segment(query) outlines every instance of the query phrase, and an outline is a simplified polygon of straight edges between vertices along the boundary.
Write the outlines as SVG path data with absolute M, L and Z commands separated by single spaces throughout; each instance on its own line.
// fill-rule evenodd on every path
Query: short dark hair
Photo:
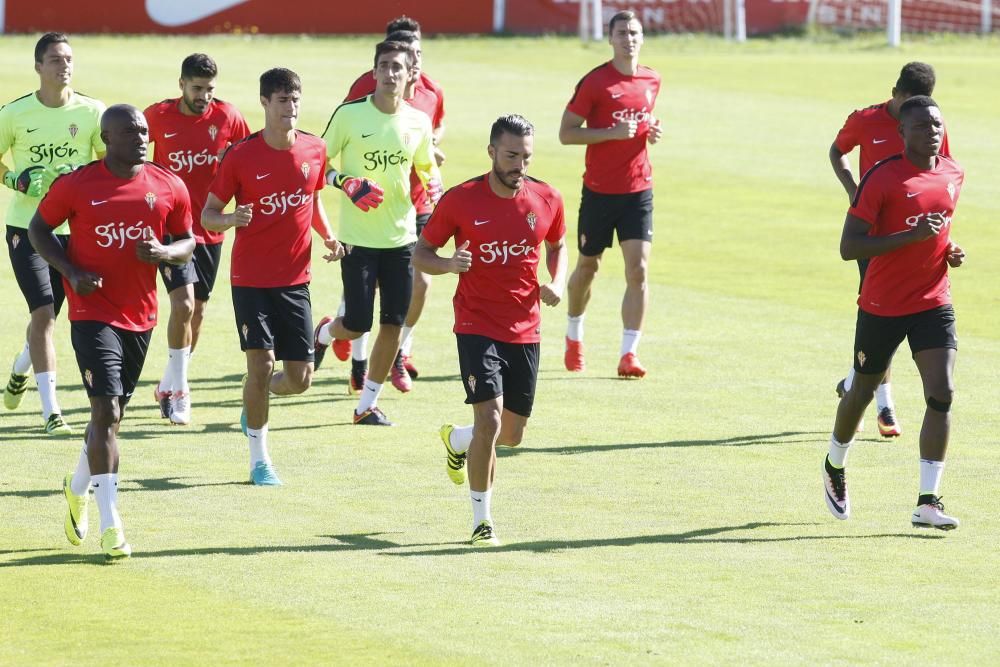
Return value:
M 895 86 L 897 92 L 905 93 L 911 95 L 929 96 L 933 94 L 936 81 L 935 72 L 931 65 L 921 62 L 910 62 L 903 66 Z
M 421 28 L 420 24 L 417 20 L 405 15 L 403 15 L 388 22 L 386 26 L 386 35 L 399 30 L 404 30 L 416 33 L 421 33 Z
M 901 119 L 913 111 L 919 109 L 933 107 L 940 108 L 934 99 L 926 95 L 915 95 L 906 100 L 900 107 L 899 114 Z
M 279 91 L 288 93 L 295 92 L 301 92 L 302 88 L 300 77 L 294 71 L 284 68 L 273 68 L 263 73 L 260 77 L 260 96 L 265 97 L 270 99 L 273 93 Z
M 388 34 L 385 41 L 390 41 L 401 42 L 412 45 L 416 41 L 420 41 L 420 36 L 418 33 L 408 30 L 397 30 Z
M 628 10 L 624 10 L 616 13 L 609 19 L 608 30 L 609 36 L 613 31 L 616 23 L 620 21 L 628 22 L 632 20 L 638 20 L 638 16 L 634 11 Z
M 400 41 L 384 40 L 376 45 L 374 64 L 377 67 L 380 56 L 389 53 L 401 52 L 405 54 L 406 68 L 412 70 L 416 65 L 416 55 L 414 49 L 410 44 Z
M 181 67 L 181 78 L 188 80 L 195 78 L 205 78 L 212 79 L 216 77 L 218 73 L 218 69 L 214 59 L 203 53 L 195 53 L 186 57 L 183 61 Z
M 58 32 L 48 32 L 43 34 L 36 44 L 34 51 L 34 58 L 36 63 L 41 63 L 49 46 L 53 44 L 64 43 L 69 44 L 68 36 L 64 33 Z
M 534 127 L 527 119 L 518 114 L 509 114 L 500 117 L 492 124 L 490 135 L 490 144 L 493 146 L 502 134 L 507 133 L 522 137 L 534 135 Z

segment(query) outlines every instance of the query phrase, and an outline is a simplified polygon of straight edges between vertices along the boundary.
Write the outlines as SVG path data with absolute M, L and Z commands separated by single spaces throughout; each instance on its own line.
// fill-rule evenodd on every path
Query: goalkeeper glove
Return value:
M 425 188 L 428 198 L 432 205 L 437 205 L 443 194 L 443 185 L 438 179 L 431 179 L 427 181 Z
M 14 190 L 31 197 L 38 197 L 42 194 L 43 186 L 44 166 L 37 165 L 28 168 L 16 175 L 13 171 L 6 172 L 3 179 L 6 186 Z
M 384 190 L 375 182 L 369 179 L 348 176 L 331 169 L 327 176 L 327 182 L 342 190 L 361 211 L 366 212 L 379 206 L 384 198 Z

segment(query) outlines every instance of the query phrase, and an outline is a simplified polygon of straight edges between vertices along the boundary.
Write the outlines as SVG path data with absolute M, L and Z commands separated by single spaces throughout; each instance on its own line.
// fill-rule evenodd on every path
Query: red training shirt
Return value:
M 453 302 L 455 314 L 454 333 L 459 334 L 474 334 L 509 343 L 534 343 L 540 340 L 539 283 L 537 277 L 540 247 L 544 240 L 556 244 L 565 234 L 564 206 L 560 193 L 545 182 L 525 177 L 522 187 L 512 199 L 502 198 L 493 193 L 486 174 L 452 188 L 442 198 L 422 233 L 427 242 L 441 248 L 453 235 L 457 247 L 468 241 L 473 263 L 470 270 L 460 274 Z
M 587 128 L 600 129 L 613 127 L 623 120 L 635 119 L 638 124 L 636 135 L 628 140 L 611 140 L 588 145 L 586 149 L 584 185 L 592 191 L 605 194 L 623 194 L 647 190 L 652 187 L 652 169 L 648 158 L 647 139 L 651 121 L 655 122 L 653 110 L 660 87 L 661 77 L 651 68 L 640 65 L 634 77 L 622 74 L 609 61 L 591 71 L 580 80 L 566 110 L 585 119 Z
M 921 312 L 951 303 L 947 258 L 952 218 L 964 179 L 964 171 L 952 158 L 939 156 L 933 169 L 923 171 L 901 154 L 878 163 L 862 180 L 849 213 L 872 225 L 869 236 L 888 236 L 916 226 L 921 218 L 930 213 L 941 213 L 948 222 L 937 236 L 905 246 L 884 255 L 872 257 L 863 282 L 858 304 L 862 310 L 878 316 L 901 316 Z
M 261 132 L 255 133 L 227 151 L 209 191 L 225 204 L 235 197 L 237 205 L 253 204 L 253 216 L 248 226 L 236 229 L 231 261 L 231 285 L 245 287 L 287 287 L 308 283 L 311 278 L 311 226 L 315 193 L 325 186 L 326 144 L 319 137 L 297 130 L 295 144 L 288 150 L 274 149 L 266 143 Z
M 444 115 L 444 100 L 443 89 L 422 72 L 413 90 L 413 96 L 403 101 L 426 114 L 431 120 L 432 129 L 436 130 L 442 126 Z M 418 216 L 431 213 L 433 207 L 428 198 L 422 183 L 414 170 L 410 172 L 410 195 Z M 355 100 L 373 94 L 376 88 L 374 73 L 370 70 L 359 76 L 351 86 L 345 101 Z
M 892 117 L 887 108 L 888 102 L 879 104 L 855 111 L 849 115 L 834 141 L 838 150 L 845 155 L 860 146 L 859 168 L 861 177 L 865 174 L 878 162 L 891 156 L 902 153 L 904 149 L 903 141 L 898 129 L 900 121 Z M 940 155 L 951 156 L 946 131 L 940 149 Z
M 200 221 L 209 187 L 217 171 L 220 153 L 228 146 L 242 140 L 251 133 L 241 113 L 232 105 L 217 98 L 210 103 L 204 114 L 193 116 L 183 114 L 180 110 L 181 99 L 165 99 L 148 107 L 144 112 L 149 130 L 149 141 L 154 144 L 153 160 L 178 175 L 187 185 L 191 199 L 194 222 L 193 234 L 198 244 L 216 244 L 224 241 L 224 233 L 205 230 Z
M 141 261 L 136 256 L 135 246 L 149 230 L 162 242 L 166 235 L 182 235 L 191 231 L 192 225 L 189 194 L 183 182 L 160 165 L 148 161 L 134 178 L 122 179 L 111 173 L 100 159 L 55 180 L 47 194 L 38 207 L 38 214 L 53 229 L 68 219 L 72 237 L 67 252 L 70 262 L 78 268 L 102 276 L 102 286 L 87 296 L 80 295 L 73 291 L 68 280 L 63 279 L 70 310 L 70 321 L 99 321 L 128 331 L 143 332 L 155 327 L 157 314 L 156 265 Z

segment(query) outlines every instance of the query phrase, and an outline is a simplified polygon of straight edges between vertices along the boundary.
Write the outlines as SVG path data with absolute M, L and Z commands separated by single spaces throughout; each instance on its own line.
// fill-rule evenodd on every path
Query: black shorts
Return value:
M 924 350 L 946 348 L 957 350 L 958 344 L 954 309 L 950 304 L 909 315 L 894 317 L 876 316 L 859 309 L 857 320 L 854 350 L 854 367 L 856 372 L 870 374 L 883 373 L 889 366 L 895 352 L 904 339 L 908 340 L 912 356 Z
M 539 356 L 539 343 L 505 343 L 484 336 L 456 333 L 460 370 L 467 397 L 464 403 L 473 404 L 503 396 L 503 408 L 525 417 L 530 417 L 533 404 L 537 379 Z
M 312 362 L 314 358 L 313 339 L 313 328 L 309 284 L 286 287 L 262 288 L 232 286 L 232 297 L 238 331 L 242 350 L 255 349 L 273 350 L 276 359 L 281 360 Z
M 859 281 L 858 294 L 860 295 L 866 273 L 870 262 L 870 258 L 866 258 L 862 259 L 858 259 L 857 261 L 859 272 Z
M 187 265 L 177 266 L 162 262 L 159 267 L 161 276 L 168 293 L 176 289 L 194 283 L 194 295 L 197 300 L 207 302 L 215 284 L 221 258 L 222 243 L 216 244 L 196 244 L 191 260 Z
M 613 245 L 613 238 L 616 232 L 619 244 L 627 240 L 652 241 L 653 209 L 653 194 L 651 189 L 627 194 L 604 194 L 593 192 L 584 185 L 581 198 L 578 226 L 578 247 L 581 254 L 587 256 L 597 256 Z
M 11 264 L 15 278 L 28 306 L 29 313 L 40 307 L 52 304 L 57 316 L 65 299 L 65 292 L 61 274 L 47 263 L 35 250 L 30 242 L 26 229 L 7 226 L 6 240 Z M 56 238 L 65 251 L 68 247 L 69 235 L 57 235 Z
M 121 329 L 99 321 L 73 321 L 71 325 L 71 339 L 84 385 L 89 397 L 120 397 L 119 404 L 123 409 L 134 392 L 142 370 L 148 349 L 152 331 L 135 332 Z
M 413 279 L 413 270 L 410 264 L 414 243 L 400 248 L 379 249 L 356 246 L 347 246 L 347 254 L 340 260 L 344 292 L 345 310 L 343 326 L 350 331 L 361 332 L 370 331 L 373 323 L 375 292 L 377 286 L 380 294 L 380 324 L 403 326 L 410 303 Z
M 418 214 L 416 218 L 416 233 L 418 237 L 421 236 L 423 230 L 430 218 L 432 214 L 428 213 L 426 214 Z

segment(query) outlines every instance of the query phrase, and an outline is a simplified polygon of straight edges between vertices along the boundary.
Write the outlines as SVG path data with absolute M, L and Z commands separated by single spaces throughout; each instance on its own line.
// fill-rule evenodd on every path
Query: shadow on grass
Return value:
M 179 477 L 166 477 L 162 478 L 155 478 L 128 480 L 120 481 L 119 492 L 126 493 L 156 491 L 156 492 L 171 491 L 209 487 L 240 485 L 247 484 L 247 482 L 237 481 L 190 483 L 183 481 L 189 478 Z M 15 491 L 0 491 L 0 498 L 7 497 L 36 498 L 62 496 L 63 492 L 61 488 Z
M 497 457 L 506 457 L 524 454 L 548 454 L 567 455 L 585 453 L 594 453 L 624 450 L 692 447 L 727 447 L 765 445 L 810 443 L 823 442 L 816 437 L 827 436 L 828 432 L 794 432 L 787 431 L 771 434 L 758 434 L 716 439 L 692 440 L 682 440 L 641 443 L 618 443 L 548 447 L 544 448 L 506 447 L 497 447 Z

